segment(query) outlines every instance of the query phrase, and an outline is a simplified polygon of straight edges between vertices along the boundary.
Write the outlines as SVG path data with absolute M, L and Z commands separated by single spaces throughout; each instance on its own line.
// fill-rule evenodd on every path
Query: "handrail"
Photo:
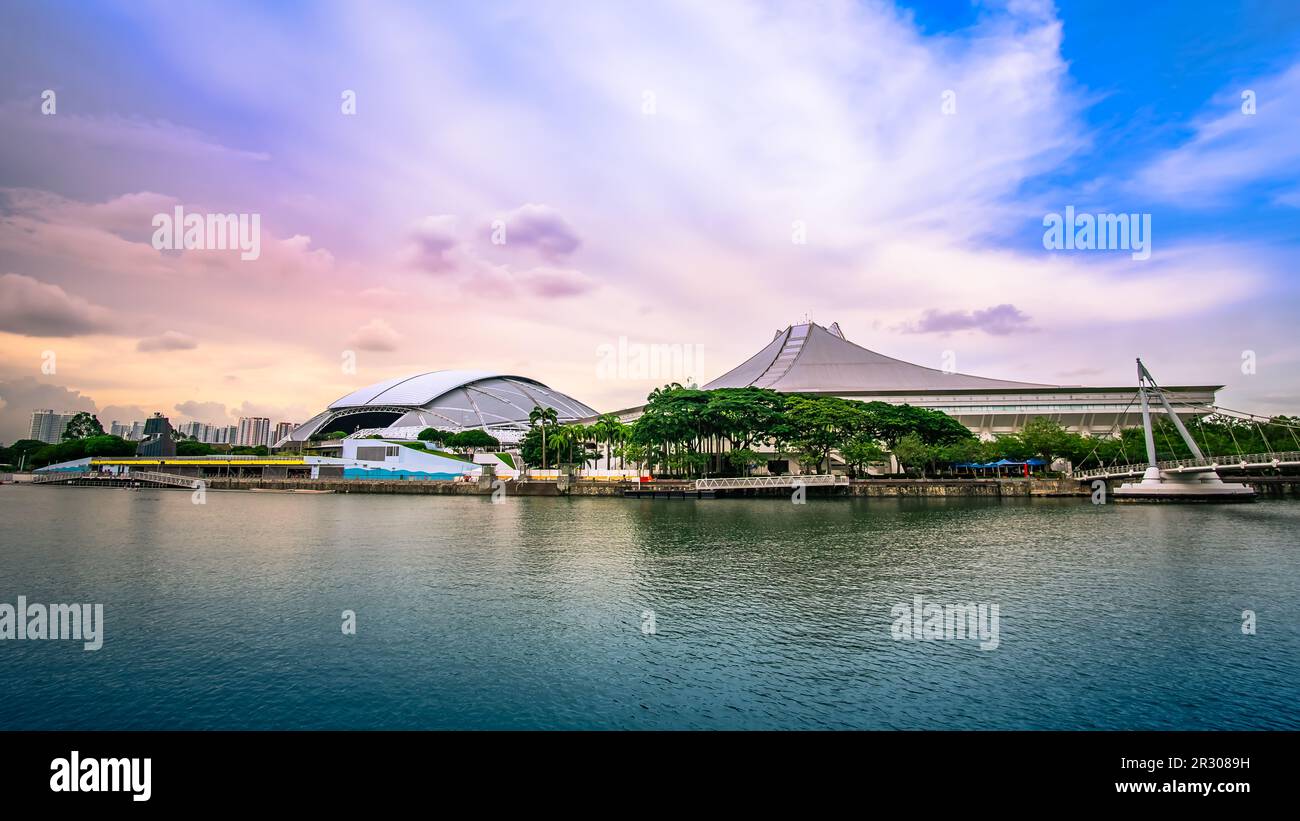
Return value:
M 845 476 L 811 474 L 813 475 L 716 478 L 703 478 L 695 480 L 696 490 L 739 489 L 773 487 L 793 487 L 799 484 L 806 486 L 846 486 L 850 484 L 849 478 Z
M 1249 454 L 1237 456 L 1214 456 L 1198 459 L 1190 458 L 1160 461 L 1156 463 L 1156 467 L 1162 470 L 1181 472 L 1196 468 L 1217 469 L 1244 469 L 1250 467 L 1258 467 L 1300 464 L 1300 451 L 1289 451 L 1261 454 Z M 1126 475 L 1143 473 L 1150 466 L 1144 462 L 1119 466 L 1097 468 L 1075 472 L 1073 477 L 1081 479 L 1097 477 Z

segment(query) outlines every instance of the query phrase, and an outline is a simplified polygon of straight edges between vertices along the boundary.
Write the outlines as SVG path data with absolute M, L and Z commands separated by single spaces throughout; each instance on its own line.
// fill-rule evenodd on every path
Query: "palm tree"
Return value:
M 530 411 L 529 418 L 530 424 L 536 426 L 540 421 L 542 436 L 543 471 L 547 469 L 547 427 L 558 422 L 558 414 L 554 408 L 545 406 L 536 406 Z
M 613 439 L 617 436 L 622 425 L 616 414 L 607 413 L 600 416 L 592 426 L 593 432 L 605 441 L 605 453 L 606 469 L 612 468 L 611 450 Z

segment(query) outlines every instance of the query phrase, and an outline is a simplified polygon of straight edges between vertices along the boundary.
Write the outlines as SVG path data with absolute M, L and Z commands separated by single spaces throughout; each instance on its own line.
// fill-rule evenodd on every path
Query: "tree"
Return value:
M 870 463 L 883 460 L 886 455 L 885 451 L 870 433 L 859 433 L 850 438 L 840 449 L 841 454 L 848 465 L 852 468 L 854 475 L 865 474 L 867 467 Z
M 102 435 L 88 437 L 82 440 L 85 455 L 106 457 L 119 456 L 132 456 L 136 454 L 138 443 L 133 441 L 128 441 L 119 436 L 113 435 Z M 188 445 L 197 443 L 185 443 Z
M 831 451 L 840 448 L 857 431 L 861 430 L 867 422 L 865 406 L 861 403 L 828 396 L 790 395 L 786 400 L 786 417 L 791 427 L 791 440 L 801 453 L 814 458 L 817 471 L 823 461 L 827 461 L 827 472 L 830 472 L 829 459 Z
M 437 429 L 432 427 L 426 427 L 417 434 L 417 439 L 421 441 L 440 444 L 447 445 L 451 439 L 455 434 Z
M 26 467 L 31 465 L 34 454 L 47 446 L 44 441 L 32 439 L 22 439 L 14 442 L 8 449 L 8 455 L 0 460 L 16 467 L 21 464 Z
M 543 462 L 543 470 L 547 469 L 547 427 L 558 422 L 558 413 L 554 408 L 545 406 L 536 406 L 530 411 L 529 418 L 531 427 L 540 425 L 541 431 L 541 451 Z
M 731 450 L 727 454 L 727 460 L 735 470 L 745 475 L 748 475 L 749 469 L 760 461 L 761 455 L 757 452 L 751 449 L 745 448 L 739 448 Z
M 87 412 L 80 412 L 75 414 L 66 427 L 62 437 L 63 441 L 78 439 L 82 439 L 92 436 L 103 436 L 105 432 L 97 417 Z
M 1077 435 L 1069 433 L 1061 424 L 1046 417 L 1035 417 L 1027 422 L 1018 435 L 1026 452 L 1041 457 L 1050 465 L 1054 458 L 1079 449 L 1075 442 Z
M 932 460 L 931 447 L 922 440 L 919 434 L 912 432 L 902 437 L 893 448 L 893 453 L 902 465 L 920 469 L 924 472 L 924 466 Z
M 616 414 L 608 413 L 600 416 L 592 426 L 594 432 L 605 444 L 605 463 L 607 468 L 612 467 L 612 449 L 614 441 L 619 436 L 623 426 Z
M 177 456 L 205 456 L 214 454 L 216 450 L 208 444 L 195 441 L 185 441 L 177 443 Z
M 474 428 L 452 435 L 445 444 L 451 447 L 459 449 L 468 449 L 471 453 L 477 448 L 494 448 L 499 447 L 500 443 L 498 439 L 492 436 L 482 429 Z

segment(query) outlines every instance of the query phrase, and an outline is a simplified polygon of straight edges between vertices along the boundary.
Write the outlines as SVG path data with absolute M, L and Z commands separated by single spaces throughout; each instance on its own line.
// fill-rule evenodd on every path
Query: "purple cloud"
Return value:
M 548 261 L 557 261 L 573 253 L 583 243 L 576 232 L 558 212 L 548 206 L 530 203 L 522 206 L 509 214 L 504 220 L 506 226 L 505 243 L 506 247 L 530 249 Z
M 588 277 L 576 270 L 545 268 L 537 268 L 522 274 L 520 278 L 525 288 L 532 294 L 546 299 L 574 296 L 593 290 L 595 285 Z
M 457 268 L 456 261 L 450 258 L 450 254 L 460 244 L 455 232 L 455 217 L 448 215 L 429 216 L 419 223 L 411 237 L 411 247 L 409 255 L 413 266 L 428 273 L 443 274 L 454 272 Z
M 988 308 L 972 311 L 955 311 L 945 312 L 934 309 L 926 310 L 918 322 L 905 326 L 902 330 L 907 333 L 944 333 L 966 330 L 974 330 L 997 336 L 1009 335 L 1017 332 L 1034 330 L 1029 324 L 1030 318 L 1011 304 L 1002 304 Z
M 41 282 L 31 277 L 11 273 L 0 276 L 0 331 L 35 337 L 68 337 L 106 332 L 111 328 L 110 314 L 106 309 L 69 294 L 59 286 Z

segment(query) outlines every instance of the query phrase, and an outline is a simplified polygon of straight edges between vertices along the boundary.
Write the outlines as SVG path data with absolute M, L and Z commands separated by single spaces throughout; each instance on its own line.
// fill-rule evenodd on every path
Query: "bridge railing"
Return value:
M 1259 454 L 1213 456 L 1198 459 L 1193 458 L 1159 461 L 1155 464 L 1160 470 L 1181 471 L 1197 468 L 1225 469 L 1278 466 L 1282 464 L 1300 464 L 1300 450 Z M 1137 474 L 1143 473 L 1149 467 L 1145 462 L 1125 465 L 1097 468 L 1084 471 L 1076 471 L 1073 476 L 1080 479 Z
M 193 488 L 196 482 L 204 481 L 198 477 L 191 477 L 155 471 L 133 471 L 117 474 L 104 474 L 93 471 L 60 471 L 36 474 L 32 481 L 39 484 L 101 479 L 107 484 L 117 484 L 135 481 L 176 487 Z
M 820 486 L 847 486 L 851 483 L 847 476 L 825 475 L 812 474 L 814 475 L 717 478 L 704 478 L 695 480 L 696 490 L 720 490 L 777 487 L 793 487 L 800 483 L 807 487 Z
M 88 477 L 91 472 L 86 470 L 79 470 L 77 471 L 54 471 L 34 474 L 32 481 L 35 484 L 48 483 Z

